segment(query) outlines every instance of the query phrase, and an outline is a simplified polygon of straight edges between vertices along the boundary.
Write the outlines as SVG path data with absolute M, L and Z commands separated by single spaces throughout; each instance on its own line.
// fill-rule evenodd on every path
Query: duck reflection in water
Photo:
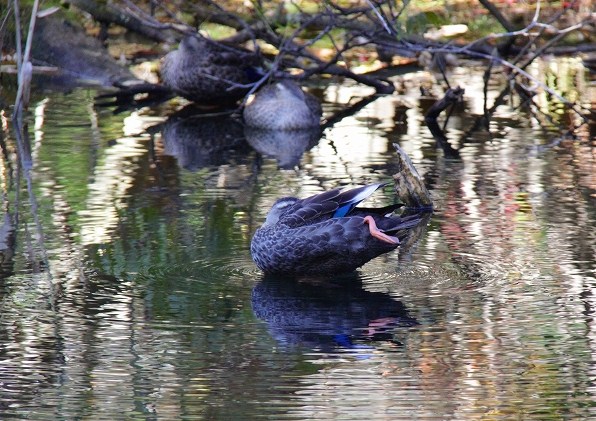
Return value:
M 300 282 L 278 277 L 264 277 L 252 290 L 252 308 L 256 317 L 267 323 L 268 329 L 273 338 L 283 347 L 303 346 L 324 351 L 346 348 L 370 348 L 365 342 L 378 341 L 388 341 L 397 345 L 401 344 L 393 338 L 397 329 L 410 327 L 418 324 L 408 313 L 402 302 L 395 300 L 387 294 L 365 290 L 359 275 L 351 274 L 319 284 Z
M 292 131 L 287 131 L 265 130 L 256 128 L 246 127 L 244 131 L 248 144 L 261 155 L 272 157 L 277 161 L 277 165 L 283 169 L 291 169 L 299 165 L 302 155 L 308 150 L 317 145 L 320 139 L 321 133 L 318 128 Z
M 176 157 L 180 166 L 190 170 L 196 170 L 207 166 L 224 164 L 230 162 L 234 152 L 240 152 L 244 156 L 251 149 L 245 140 L 242 122 L 228 113 L 211 114 L 203 112 L 191 105 L 170 116 L 167 121 L 160 125 L 164 147 L 164 153 Z
M 300 159 L 303 153 L 317 144 L 321 135 L 320 121 L 322 114 L 321 105 L 316 97 L 304 91 L 294 82 L 290 80 L 284 80 L 262 87 L 245 107 L 243 113 L 245 125 L 245 134 L 248 142 L 258 153 L 275 158 L 281 168 L 292 168 L 299 164 Z

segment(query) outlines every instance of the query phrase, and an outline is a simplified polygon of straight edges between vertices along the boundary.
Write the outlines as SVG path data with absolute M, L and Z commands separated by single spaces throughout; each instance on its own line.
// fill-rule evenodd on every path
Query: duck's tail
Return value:
M 396 234 L 401 231 L 408 230 L 413 228 L 417 226 L 422 220 L 424 214 L 413 214 L 404 217 L 392 216 L 383 218 L 382 222 L 379 226 L 380 229 L 387 234 L 391 235 Z

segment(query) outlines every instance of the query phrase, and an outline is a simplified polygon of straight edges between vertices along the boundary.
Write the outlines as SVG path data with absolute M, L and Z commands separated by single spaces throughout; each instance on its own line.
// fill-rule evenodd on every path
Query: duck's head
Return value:
M 279 219 L 290 207 L 296 203 L 300 199 L 293 197 L 284 197 L 279 199 L 275 202 L 270 210 L 267 215 L 263 226 L 272 225 L 276 223 Z

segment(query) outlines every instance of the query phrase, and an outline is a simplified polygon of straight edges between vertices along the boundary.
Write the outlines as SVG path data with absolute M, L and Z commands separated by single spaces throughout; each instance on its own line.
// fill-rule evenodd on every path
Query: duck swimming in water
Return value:
M 402 205 L 392 205 L 381 208 L 357 208 L 358 204 L 387 183 L 378 183 L 344 191 L 335 189 L 303 199 L 292 197 L 282 198 L 276 201 L 269 212 L 263 225 L 256 231 L 251 243 L 251 254 L 257 266 L 265 273 L 294 276 L 316 276 L 333 275 L 352 271 L 374 258 L 397 248 L 406 231 L 420 223 L 420 216 L 414 215 L 402 218 L 392 212 Z

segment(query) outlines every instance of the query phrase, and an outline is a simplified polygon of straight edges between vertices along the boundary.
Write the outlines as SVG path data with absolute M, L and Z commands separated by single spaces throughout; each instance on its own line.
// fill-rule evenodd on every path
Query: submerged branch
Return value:
M 396 192 L 399 198 L 405 202 L 406 206 L 412 210 L 425 210 L 432 211 L 433 205 L 431 196 L 424 183 L 423 179 L 415 168 L 411 160 L 407 154 L 397 143 L 392 144 L 396 150 L 398 159 L 398 172 L 393 176 Z
M 446 109 L 462 101 L 464 89 L 459 87 L 452 89 L 448 89 L 444 97 L 440 100 L 434 103 L 428 111 L 425 117 L 425 121 L 433 136 L 447 157 L 455 158 L 459 158 L 459 152 L 450 145 L 443 131 L 437 121 L 438 116 Z
M 39 216 L 38 205 L 35 193 L 33 189 L 33 183 L 31 175 L 32 160 L 30 150 L 30 144 L 27 125 L 22 122 L 20 115 L 13 115 L 13 125 L 17 146 L 20 171 L 25 179 L 28 194 L 30 209 L 35 224 L 37 245 L 40 249 L 50 287 L 52 286 L 52 277 L 47 250 L 45 245 L 43 225 Z M 32 260 L 35 261 L 33 255 L 33 250 L 31 249 Z M 19 220 L 17 211 L 16 221 Z

